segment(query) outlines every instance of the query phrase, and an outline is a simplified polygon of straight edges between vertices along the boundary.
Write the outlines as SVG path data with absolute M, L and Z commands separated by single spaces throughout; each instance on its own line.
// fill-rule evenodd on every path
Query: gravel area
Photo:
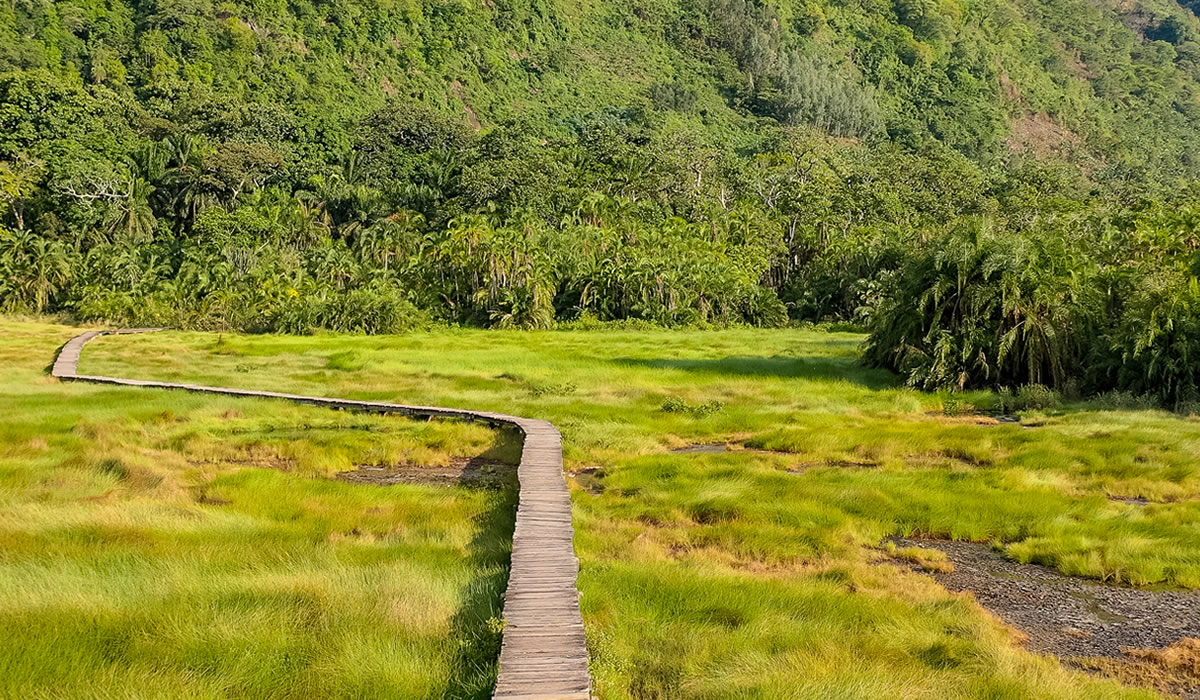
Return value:
M 1200 594 L 1194 592 L 1159 590 L 1109 585 L 1066 575 L 1044 566 L 1019 563 L 1006 559 L 986 545 L 967 542 L 895 538 L 896 546 L 940 550 L 954 565 L 954 571 L 933 573 L 936 580 L 950 591 L 970 591 L 981 605 L 1028 635 L 1028 649 L 1056 655 L 1071 663 L 1071 659 L 1106 657 L 1132 663 L 1128 649 L 1163 649 L 1185 638 L 1200 638 Z M 1184 682 L 1182 686 L 1173 684 L 1170 690 L 1186 698 L 1200 698 L 1200 676 Z
M 896 539 L 897 546 L 936 549 L 945 553 L 954 565 L 953 573 L 935 573 L 936 580 L 951 591 L 971 591 L 980 603 L 1029 635 L 1029 648 L 1064 656 L 1099 656 L 1122 657 L 1122 647 L 1155 648 L 1164 647 L 1184 637 L 1200 637 L 1200 593 L 1152 590 L 1103 584 L 1065 575 L 1044 566 L 1018 563 L 1004 558 L 987 546 L 969 542 Z

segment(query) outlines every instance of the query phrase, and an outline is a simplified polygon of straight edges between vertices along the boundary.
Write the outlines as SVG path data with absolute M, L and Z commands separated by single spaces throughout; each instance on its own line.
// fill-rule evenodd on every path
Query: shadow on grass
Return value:
M 611 362 L 628 366 L 679 370 L 716 375 L 751 377 L 773 377 L 794 379 L 833 380 L 849 381 L 874 390 L 894 388 L 899 385 L 898 378 L 889 371 L 865 368 L 851 360 L 825 357 L 759 356 L 731 356 L 718 359 L 662 359 L 616 358 Z
M 456 654 L 444 697 L 456 699 L 489 698 L 496 681 L 498 659 L 501 643 L 502 600 L 508 579 L 518 494 L 516 471 L 512 469 L 503 487 L 494 491 L 488 509 L 473 519 L 478 531 L 469 546 L 467 559 L 473 569 L 480 571 L 464 588 L 461 606 L 452 619 L 452 643 L 456 645 Z
M 519 465 L 523 447 L 523 437 L 516 429 L 509 427 L 497 428 L 496 440 L 482 453 L 475 457 L 472 461 L 493 462 L 498 462 L 515 466 Z

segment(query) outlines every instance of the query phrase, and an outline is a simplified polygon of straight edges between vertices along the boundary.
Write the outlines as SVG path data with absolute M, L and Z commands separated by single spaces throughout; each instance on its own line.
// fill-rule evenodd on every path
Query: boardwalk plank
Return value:
M 480 421 L 502 427 L 516 427 L 525 435 L 521 461 L 518 467 L 519 493 L 508 586 L 504 599 L 505 626 L 500 654 L 498 678 L 493 697 L 508 700 L 588 700 L 591 696 L 591 682 L 587 664 L 586 638 L 579 609 L 577 583 L 578 561 L 574 553 L 570 500 L 563 473 L 560 432 L 546 421 L 490 412 L 343 399 L 190 384 L 140 380 L 77 374 L 77 368 L 83 346 L 100 335 L 143 333 L 159 328 L 86 331 L 63 345 L 51 369 L 52 376 L 64 381 L 77 381 L 144 388 L 171 389 L 239 397 L 268 398 L 339 409 Z

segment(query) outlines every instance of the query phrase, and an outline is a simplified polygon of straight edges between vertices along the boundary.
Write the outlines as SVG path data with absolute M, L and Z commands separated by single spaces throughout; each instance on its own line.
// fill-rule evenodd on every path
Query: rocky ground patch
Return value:
M 1104 584 L 1062 574 L 1051 568 L 1008 560 L 988 546 L 970 542 L 900 538 L 892 540 L 911 569 L 929 572 L 949 591 L 968 592 L 984 607 L 1026 634 L 1029 649 L 1058 656 L 1064 664 L 1110 676 L 1127 683 L 1147 686 L 1191 700 L 1200 699 L 1200 594 L 1184 591 L 1145 589 Z M 924 555 L 932 549 L 942 553 L 946 558 Z

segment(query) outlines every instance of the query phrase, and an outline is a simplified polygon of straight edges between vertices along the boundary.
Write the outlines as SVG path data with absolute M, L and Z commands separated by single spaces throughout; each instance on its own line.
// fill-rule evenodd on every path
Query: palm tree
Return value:
M 203 138 L 191 135 L 181 135 L 168 138 L 165 143 L 168 152 L 167 167 L 161 178 L 161 184 L 170 194 L 170 202 L 177 220 L 184 230 L 190 229 L 200 211 L 219 203 L 220 182 L 204 171 L 204 158 L 212 149 Z
M 106 228 L 111 235 L 133 242 L 144 242 L 152 239 L 157 223 L 150 200 L 156 189 L 150 182 L 140 177 L 134 177 L 130 182 L 126 196 L 115 203 L 110 210 L 106 223 Z
M 6 265 L 14 274 L 12 279 L 19 302 L 27 303 L 32 302 L 33 309 L 40 314 L 47 309 L 51 297 L 64 286 L 69 279 L 71 270 L 71 257 L 67 248 L 60 242 L 30 235 L 22 238 L 15 244 L 24 248 L 17 254 L 8 246 L 0 256 L 9 261 L 19 256 L 17 265 Z
M 424 222 L 424 217 L 415 212 L 401 211 L 373 224 L 364 230 L 357 236 L 355 246 L 360 257 L 364 260 L 383 267 L 384 277 L 388 275 L 392 258 L 404 257 L 415 251 L 407 250 L 404 244 L 406 240 L 415 241 Z

